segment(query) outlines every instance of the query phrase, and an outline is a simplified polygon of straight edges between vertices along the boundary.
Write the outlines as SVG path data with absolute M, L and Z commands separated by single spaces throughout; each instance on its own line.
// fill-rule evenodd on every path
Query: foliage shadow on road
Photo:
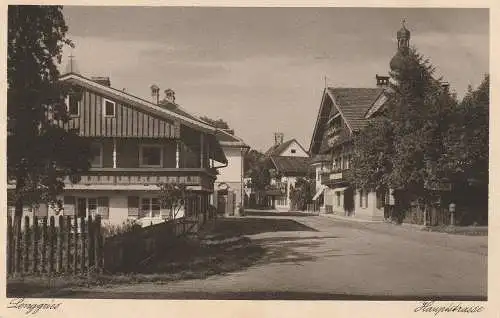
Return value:
M 251 235 L 270 232 L 291 231 L 289 232 L 300 231 L 304 231 L 319 232 L 315 229 L 290 219 L 257 218 L 251 217 L 253 218 L 221 218 L 216 220 L 208 230 L 210 233 L 206 234 L 219 238 L 226 237 L 233 237 Z

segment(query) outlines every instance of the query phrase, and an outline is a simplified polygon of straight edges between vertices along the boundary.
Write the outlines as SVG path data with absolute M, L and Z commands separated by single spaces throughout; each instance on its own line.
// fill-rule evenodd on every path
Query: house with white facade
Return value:
M 291 207 L 290 195 L 291 189 L 295 184 L 297 178 L 308 176 L 310 171 L 309 164 L 309 154 L 299 142 L 295 139 L 291 139 L 287 141 L 283 142 L 283 133 L 275 133 L 274 145 L 267 150 L 265 154 L 268 159 L 268 166 L 271 172 L 271 186 L 278 189 L 279 191 L 270 195 L 270 205 L 280 211 L 288 211 Z
M 214 184 L 214 195 L 212 204 L 217 208 L 218 214 L 223 214 L 227 216 L 234 215 L 238 215 L 240 207 L 243 207 L 244 189 L 245 180 L 244 179 L 244 157 L 250 148 L 243 140 L 235 135 L 233 130 L 225 129 L 219 129 L 216 134 L 217 140 L 221 146 L 227 160 L 227 165 L 223 166 L 218 169 L 218 174 Z
M 229 167 L 227 159 L 217 137 L 217 129 L 189 114 L 176 103 L 172 90 L 166 90 L 164 99 L 159 99 L 159 89 L 156 85 L 151 86 L 152 100 L 145 100 L 122 90 L 113 88 L 108 77 L 90 78 L 73 72 L 62 75 L 60 80 L 72 87 L 67 100 L 67 110 L 70 118 L 67 123 L 61 124 L 64 128 L 77 131 L 80 136 L 89 140 L 93 156 L 90 170 L 83 174 L 78 182 L 66 178 L 64 192 L 60 195 L 60 199 L 65 205 L 60 214 L 79 218 L 100 215 L 104 223 L 119 224 L 131 219 L 136 220 L 143 225 L 155 224 L 173 218 L 169 209 L 161 205 L 158 184 L 167 183 L 183 185 L 190 191 L 181 214 L 187 217 L 206 216 L 219 167 Z M 25 216 L 49 216 L 57 214 L 43 203 L 36 207 L 25 207 Z M 11 189 L 16 185 L 10 184 Z

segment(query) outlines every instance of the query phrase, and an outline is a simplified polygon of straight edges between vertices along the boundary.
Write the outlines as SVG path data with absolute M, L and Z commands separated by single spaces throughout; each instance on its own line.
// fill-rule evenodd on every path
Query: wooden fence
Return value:
M 7 229 L 7 274 L 50 274 L 69 273 L 73 274 L 86 273 L 90 270 L 100 272 L 103 266 L 103 240 L 101 230 L 101 220 L 99 215 L 94 220 L 90 215 L 87 219 L 68 216 L 59 216 L 57 224 L 55 217 L 33 217 L 31 225 L 29 216 L 25 216 L 21 231 L 15 235 L 14 226 L 12 217 L 8 216 Z
M 148 262 L 161 255 L 168 252 L 172 246 L 176 244 L 176 239 L 185 235 L 193 234 L 197 232 L 202 224 L 205 223 L 210 216 L 207 214 L 200 214 L 195 216 L 173 219 L 166 222 L 157 224 L 107 238 L 104 247 L 104 270 L 109 273 L 124 272 L 136 272 L 141 271 Z

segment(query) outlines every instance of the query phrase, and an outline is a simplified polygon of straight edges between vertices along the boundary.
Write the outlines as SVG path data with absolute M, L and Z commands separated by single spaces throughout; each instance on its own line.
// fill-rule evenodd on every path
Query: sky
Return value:
M 415 8 L 336 8 L 332 7 L 310 8 L 134 7 L 113 7 L 65 6 L 63 10 L 69 29 L 68 36 L 75 44 L 75 49 L 65 48 L 62 66 L 63 70 L 70 54 L 74 55 L 80 73 L 85 76 L 109 76 L 113 87 L 123 89 L 132 94 L 150 100 L 150 85 L 159 85 L 161 94 L 169 87 L 175 91 L 177 103 L 193 114 L 227 121 L 236 134 L 255 150 L 264 151 L 272 145 L 274 132 L 283 132 L 285 140 L 295 138 L 308 150 L 326 80 L 327 86 L 344 87 L 375 87 L 375 74 L 388 75 L 390 60 L 397 49 L 396 34 L 404 17 L 411 34 L 410 43 L 436 67 L 436 76 L 443 76 L 460 98 L 471 84 L 475 88 L 489 71 L 489 13 L 487 9 Z

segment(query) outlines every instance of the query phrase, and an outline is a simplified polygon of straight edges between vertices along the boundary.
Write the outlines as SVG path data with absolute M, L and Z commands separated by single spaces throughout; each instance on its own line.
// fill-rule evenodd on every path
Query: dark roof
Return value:
M 310 158 L 306 157 L 281 156 L 280 156 L 271 156 L 271 161 L 276 170 L 283 173 L 288 174 L 307 174 L 309 169 L 309 162 Z
M 288 146 L 294 142 L 296 142 L 302 150 L 306 153 L 308 153 L 302 146 L 294 137 L 293 139 L 291 139 L 278 145 L 274 145 L 269 148 L 265 153 L 266 156 L 279 156 Z
M 367 120 L 364 117 L 366 113 L 384 90 L 384 88 L 328 88 L 329 92 L 334 98 L 344 118 L 353 131 L 363 128 L 367 124 Z

